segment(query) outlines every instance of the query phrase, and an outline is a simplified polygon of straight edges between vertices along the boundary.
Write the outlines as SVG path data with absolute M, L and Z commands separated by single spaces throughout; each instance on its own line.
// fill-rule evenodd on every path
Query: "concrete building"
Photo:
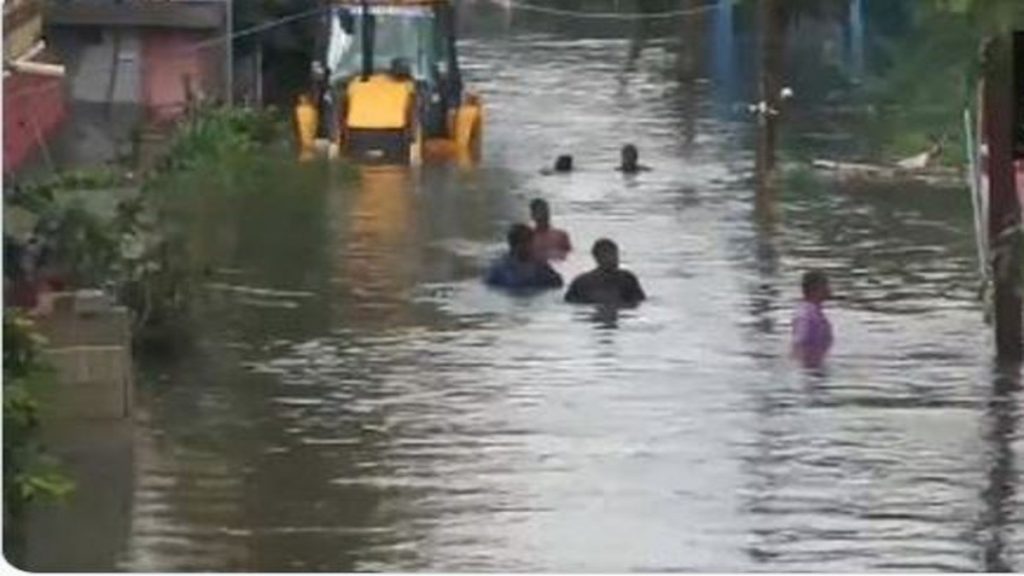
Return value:
M 63 166 L 92 165 L 119 160 L 130 154 L 136 137 L 144 128 L 168 124 L 182 115 L 190 98 L 221 99 L 225 93 L 225 74 L 228 44 L 224 39 L 227 3 L 222 0 L 52 0 L 46 5 L 46 35 L 66 66 L 70 120 L 55 150 Z

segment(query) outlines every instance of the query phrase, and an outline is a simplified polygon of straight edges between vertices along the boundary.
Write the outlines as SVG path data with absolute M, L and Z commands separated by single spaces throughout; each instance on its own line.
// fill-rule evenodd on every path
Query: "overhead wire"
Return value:
M 286 16 L 238 31 L 230 35 L 232 40 L 248 36 L 286 24 L 295 21 L 326 12 L 329 9 L 321 7 Z M 213 38 L 207 39 L 197 43 L 192 47 L 196 50 L 210 46 L 220 44 L 227 40 L 228 35 L 224 34 Z
M 567 18 L 625 20 L 630 21 L 650 19 L 672 19 L 702 14 L 719 9 L 718 5 L 710 4 L 689 8 L 655 12 L 593 12 L 562 9 L 543 6 L 517 0 L 507 0 L 507 5 L 513 9 Z M 323 13 L 329 8 L 319 7 L 279 18 L 228 34 L 223 34 L 196 42 L 168 53 L 169 57 L 181 57 L 190 56 L 200 50 L 222 44 L 228 40 L 245 37 Z M 58 83 L 22 90 L 8 95 L 7 98 L 13 99 L 63 88 L 62 84 Z M 91 70 L 97 72 L 107 72 L 115 70 L 114 65 Z
M 711 4 L 706 4 L 702 6 L 655 12 L 595 12 L 572 10 L 542 6 L 518 0 L 507 0 L 506 4 L 513 9 L 538 13 L 568 18 L 589 19 L 627 20 L 632 21 L 650 19 L 668 19 L 686 17 L 701 14 L 719 9 L 719 5 Z

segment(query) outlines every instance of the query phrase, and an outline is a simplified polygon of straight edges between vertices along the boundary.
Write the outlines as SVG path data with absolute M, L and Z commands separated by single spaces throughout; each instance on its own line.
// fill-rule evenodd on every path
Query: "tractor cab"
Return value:
M 426 149 L 445 148 L 475 150 L 479 146 L 481 110 L 478 98 L 464 93 L 456 49 L 454 7 L 449 1 L 429 0 L 338 0 L 328 11 L 323 36 L 326 40 L 318 73 L 321 80 L 320 117 L 324 119 L 327 135 L 342 152 L 363 163 L 380 164 L 404 164 L 417 162 Z

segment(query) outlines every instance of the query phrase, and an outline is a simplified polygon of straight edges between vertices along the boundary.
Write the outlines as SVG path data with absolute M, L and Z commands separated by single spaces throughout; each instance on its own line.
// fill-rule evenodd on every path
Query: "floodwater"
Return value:
M 487 109 L 485 160 L 478 168 L 430 167 L 415 172 L 369 171 L 357 180 L 313 189 L 275 182 L 236 201 L 235 215 L 201 221 L 218 263 L 202 290 L 195 351 L 175 362 L 147 366 L 131 437 L 99 443 L 115 459 L 80 488 L 76 520 L 36 528 L 30 563 L 44 569 L 327 571 L 370 570 L 491 571 L 836 571 L 1021 569 L 1024 558 L 1019 381 L 997 373 L 980 302 L 969 197 L 964 191 L 899 188 L 847 190 L 804 177 L 784 180 L 765 203 L 755 201 L 751 119 L 722 110 L 714 82 L 690 67 L 695 56 L 672 32 L 637 43 L 634 30 L 589 36 L 490 16 L 490 29 L 462 43 L 468 84 L 482 92 Z M 510 222 L 525 219 L 528 200 L 537 195 L 551 201 L 556 225 L 568 230 L 577 249 L 558 269 L 566 279 L 590 267 L 589 245 L 603 235 L 619 241 L 624 265 L 637 274 L 651 299 L 638 309 L 612 314 L 564 304 L 558 292 L 518 299 L 484 289 L 478 278 Z M 802 269 L 828 269 L 838 298 L 829 308 L 838 343 L 822 371 L 804 371 L 787 358 L 787 334 Z M 613 170 L 621 143 L 635 141 L 651 171 L 628 179 Z M 538 171 L 560 152 L 575 153 L 578 173 L 543 177 Z

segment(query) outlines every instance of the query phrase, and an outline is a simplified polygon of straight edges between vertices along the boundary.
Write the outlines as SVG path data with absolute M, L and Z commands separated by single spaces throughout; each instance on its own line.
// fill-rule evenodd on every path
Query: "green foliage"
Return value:
M 51 251 L 50 267 L 72 287 L 105 288 L 118 296 L 119 300 L 134 312 L 137 327 L 165 325 L 186 311 L 190 281 L 199 273 L 187 250 L 188 240 L 182 219 L 174 217 L 175 198 L 218 183 L 207 175 L 214 174 L 220 179 L 235 178 L 230 167 L 275 142 L 282 141 L 283 126 L 274 112 L 239 108 L 207 107 L 198 109 L 179 128 L 159 170 L 149 176 L 139 191 L 124 197 L 126 178 L 105 170 L 68 173 L 23 186 L 7 203 L 25 208 L 40 218 L 36 234 Z M 242 178 L 253 177 L 252 169 L 242 171 Z
M 941 161 L 948 164 L 963 164 L 965 156 L 962 134 L 962 110 L 970 104 L 979 67 L 979 49 L 984 38 L 1024 24 L 1024 3 L 1017 0 L 923 0 L 912 3 L 914 24 L 912 33 L 897 41 L 879 44 L 878 48 L 892 65 L 865 83 L 864 97 L 878 106 L 880 113 L 864 122 L 882 159 L 898 158 L 922 152 L 930 146 L 931 139 L 943 135 L 947 137 Z
M 265 147 L 282 139 L 283 127 L 274 113 L 241 109 L 208 108 L 200 110 L 180 127 L 162 169 L 151 175 L 138 192 L 123 198 L 127 179 L 119 174 L 103 170 L 67 173 L 25 185 L 11 194 L 5 205 L 22 207 L 40 219 L 34 234 L 52 250 L 55 268 L 74 287 L 103 287 L 117 294 L 120 301 L 133 310 L 138 328 L 161 327 L 185 315 L 191 281 L 203 272 L 201 260 L 190 254 L 189 221 L 177 212 L 176 198 L 191 196 L 187 192 L 201 191 L 211 174 L 226 175 L 225 164 L 241 162 L 244 157 L 250 166 L 241 178 L 260 178 L 260 163 L 252 160 Z M 4 506 L 6 527 L 15 526 L 29 502 L 67 496 L 74 486 L 60 471 L 55 461 L 46 454 L 39 439 L 40 411 L 38 392 L 52 381 L 53 373 L 43 360 L 41 349 L 45 343 L 26 315 L 12 309 L 5 311 L 3 330 L 3 408 Z M 14 529 L 4 533 L 16 537 Z
M 59 189 L 94 190 L 122 185 L 125 179 L 123 174 L 115 170 L 104 168 L 92 168 L 94 169 L 70 171 L 58 174 L 49 181 L 48 186 Z
M 246 108 L 205 107 L 198 110 L 189 120 L 182 124 L 175 136 L 158 177 L 170 171 L 188 169 L 205 164 L 224 162 L 236 156 L 252 152 L 271 143 L 284 140 L 283 124 L 274 110 L 261 110 Z
M 60 207 L 50 240 L 58 263 L 57 267 L 64 272 L 65 277 L 73 286 L 94 287 L 98 286 L 108 278 L 113 270 L 118 257 L 116 231 L 107 226 L 101 219 L 86 211 L 80 203 L 74 202 Z
M 41 349 L 45 342 L 27 317 L 15 310 L 5 310 L 3 324 L 3 465 L 5 524 L 11 526 L 8 521 L 19 519 L 28 503 L 38 500 L 63 498 L 72 491 L 73 485 L 59 470 L 55 461 L 46 454 L 38 437 L 40 407 L 37 398 L 38 390 L 52 380 L 52 369 L 42 360 Z
M 164 221 L 153 204 L 140 201 L 124 204 L 115 227 L 119 234 L 119 257 L 114 276 L 118 291 L 119 299 L 135 313 L 137 327 L 163 326 L 173 317 L 184 312 L 187 308 L 189 279 L 189 261 L 184 255 L 185 241 L 170 222 Z
M 119 199 L 132 183 L 125 175 L 106 169 L 90 170 L 61 173 L 45 179 L 21 185 L 5 203 L 7 207 L 17 206 L 28 211 L 38 219 L 34 235 L 48 247 L 52 260 L 49 266 L 71 285 L 79 287 L 99 287 L 109 278 L 118 261 L 118 229 L 110 227 Z
M 5 311 L 3 322 L 3 373 L 5 377 L 5 384 L 8 378 L 25 378 L 39 371 L 44 365 L 41 360 L 40 351 L 45 342 L 44 338 L 33 330 L 33 322 L 21 313 L 16 311 Z
M 13 197 L 8 201 L 37 213 L 41 213 L 55 202 L 55 195 L 62 191 L 71 190 L 96 190 L 121 186 L 126 183 L 126 178 L 122 173 L 106 168 L 93 168 L 93 169 L 69 171 L 51 175 L 44 179 L 27 182 L 13 191 Z
M 188 344 L 188 332 L 195 319 L 191 312 L 196 286 L 205 281 L 217 257 L 211 246 L 221 246 L 237 224 L 238 194 L 263 193 L 282 172 L 282 165 L 291 167 L 276 187 L 288 190 L 295 186 L 322 189 L 312 182 L 305 187 L 299 179 L 321 172 L 297 165 L 292 156 L 272 153 L 271 148 L 292 144 L 286 133 L 286 125 L 273 110 L 263 111 L 206 107 L 196 110 L 180 124 L 160 165 L 139 182 L 103 171 L 66 174 L 20 187 L 8 200 L 7 207 L 17 206 L 30 213 L 25 226 L 50 250 L 49 270 L 73 288 L 102 288 L 133 312 L 135 345 L 151 353 Z M 34 481 L 26 490 L 45 490 L 50 484 Z M 204 237 L 205 230 L 217 238 Z
M 274 109 L 262 110 L 211 106 L 198 109 L 180 126 L 158 171 L 144 183 L 141 204 L 126 207 L 120 228 L 122 235 L 120 294 L 122 300 L 138 313 L 140 326 L 163 327 L 183 317 L 191 298 L 191 287 L 207 273 L 208 265 L 203 255 L 194 249 L 190 221 L 206 215 L 191 213 L 190 208 L 197 199 L 235 190 L 247 180 L 260 177 L 260 169 L 265 166 L 264 151 L 278 143 L 289 143 L 285 126 Z
M 120 246 L 125 224 L 114 216 L 121 203 L 117 198 L 119 190 L 106 187 L 118 180 L 103 178 L 86 179 L 79 175 L 63 175 L 25 188 L 8 202 L 8 206 L 19 206 L 32 212 L 39 219 L 34 234 L 49 250 L 51 260 L 48 266 L 69 284 L 76 287 L 100 287 L 108 283 L 116 273 L 122 257 Z
M 78 190 L 64 190 L 51 186 L 47 195 L 35 195 L 31 204 L 42 223 L 34 233 L 50 252 L 49 269 L 73 288 L 104 288 L 116 294 L 133 312 L 139 326 L 151 320 L 154 309 L 171 307 L 180 311 L 182 301 L 180 283 L 171 281 L 179 265 L 170 259 L 170 236 L 165 233 L 152 204 L 140 197 L 118 200 L 114 197 L 107 200 L 116 206 L 112 215 L 88 208 Z M 96 196 L 114 195 L 111 190 L 93 190 L 87 195 Z

